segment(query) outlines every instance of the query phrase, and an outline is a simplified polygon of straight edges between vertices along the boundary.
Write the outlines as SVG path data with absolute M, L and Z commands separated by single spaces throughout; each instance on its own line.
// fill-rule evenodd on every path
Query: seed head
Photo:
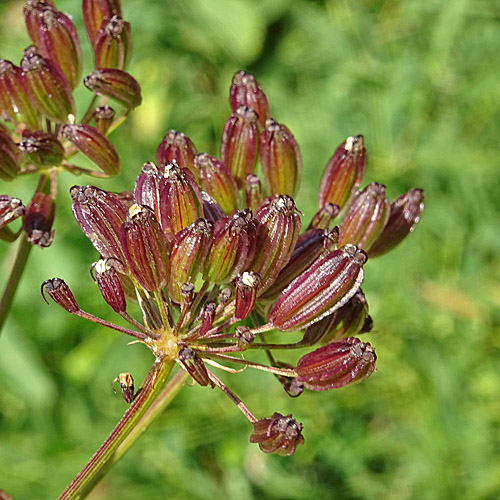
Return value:
M 358 338 L 350 337 L 343 340 L 329 344 L 303 356 L 299 361 L 296 369 L 299 382 L 303 382 L 306 388 L 317 391 L 339 388 L 352 383 L 358 383 L 371 375 L 375 369 L 376 356 L 373 347 L 368 343 L 361 343 Z
M 355 192 L 361 183 L 364 171 L 367 156 L 362 135 L 349 137 L 338 147 L 329 161 L 322 176 L 319 197 L 319 204 L 320 208 L 328 202 L 338 205 L 341 209 L 346 205 L 348 201 Z
M 294 419 L 290 415 L 284 416 L 279 413 L 275 412 L 271 418 L 265 418 L 254 423 L 254 430 L 250 438 L 250 443 L 258 443 L 261 450 L 266 453 L 274 453 L 283 456 L 288 456 L 293 454 L 297 445 L 304 444 L 304 439 L 302 435 L 303 426 Z

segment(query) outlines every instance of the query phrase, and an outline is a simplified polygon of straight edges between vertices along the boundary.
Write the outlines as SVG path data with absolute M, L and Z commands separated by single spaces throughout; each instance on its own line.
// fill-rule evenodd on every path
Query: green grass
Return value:
M 498 265 L 500 201 L 498 138 L 500 131 L 498 84 L 500 64 L 499 4 L 486 0 L 381 1 L 190 0 L 123 2 L 125 18 L 133 24 L 134 52 L 131 72 L 143 87 L 144 103 L 113 139 L 123 160 L 123 174 L 98 186 L 114 190 L 129 190 L 144 161 L 153 160 L 157 145 L 170 127 L 187 133 L 199 150 L 218 154 L 222 127 L 229 114 L 227 98 L 231 77 L 239 68 L 253 72 L 266 90 L 273 116 L 292 130 L 301 147 L 305 174 L 297 203 L 308 219 L 315 212 L 320 173 L 335 148 L 347 135 L 364 134 L 370 159 L 364 184 L 375 180 L 386 184 L 390 199 L 415 186 L 426 190 L 426 209 L 419 228 L 396 251 L 367 263 L 364 288 L 376 326 L 367 338 L 377 349 L 378 371 L 362 385 L 324 393 L 308 393 L 292 401 L 262 373 L 223 377 L 257 415 L 291 412 L 305 425 L 306 444 L 289 459 L 264 455 L 248 442 L 250 427 L 223 394 L 198 387 L 186 388 L 163 416 L 95 490 L 90 499 L 245 499 L 440 500 L 445 499 L 492 500 L 500 497 L 500 269 Z M 43 279 L 64 276 L 84 308 L 113 321 L 87 272 L 96 254 L 71 217 L 68 190 L 72 184 L 92 181 L 67 177 L 61 180 L 55 243 L 45 251 L 34 250 L 11 316 L 0 340 L 0 485 L 17 500 L 55 499 L 112 429 L 126 407 L 108 386 L 119 371 L 130 371 L 139 381 L 152 359 L 144 349 L 42 302 L 38 290 Z M 22 1 L 7 1 L 0 4 L 0 56 L 17 62 L 28 41 L 22 22 Z M 34 187 L 34 179 L 1 184 L 0 191 L 27 198 Z M 56 5 L 72 14 L 85 41 L 78 1 L 59 0 Z M 0 288 L 3 284 L 14 249 L 1 244 Z M 78 94 L 85 103 L 89 93 L 82 87 Z

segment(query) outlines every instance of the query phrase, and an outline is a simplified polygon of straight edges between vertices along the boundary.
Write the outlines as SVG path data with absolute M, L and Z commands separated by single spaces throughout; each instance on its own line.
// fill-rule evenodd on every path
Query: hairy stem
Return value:
M 159 361 L 154 364 L 146 377 L 136 398 L 109 436 L 85 466 L 62 494 L 58 500 L 72 500 L 83 499 L 93 488 L 109 469 L 128 449 L 141 433 L 133 430 L 138 426 L 142 431 L 146 425 L 140 423 L 150 408 L 154 407 L 157 396 L 163 394 L 162 390 L 173 368 L 174 362 Z M 172 391 L 172 385 L 168 384 L 165 390 L 169 387 Z M 168 399 L 165 394 L 162 399 Z M 148 420 L 146 426 L 153 420 Z M 127 438 L 134 433 L 134 437 Z M 158 411 L 155 416 L 159 415 Z

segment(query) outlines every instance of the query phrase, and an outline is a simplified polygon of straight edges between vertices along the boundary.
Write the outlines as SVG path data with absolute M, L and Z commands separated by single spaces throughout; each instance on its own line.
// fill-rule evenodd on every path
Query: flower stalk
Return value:
M 189 375 L 199 386 L 222 390 L 255 428 L 249 441 L 258 444 L 262 452 L 290 456 L 303 441 L 302 425 L 290 415 L 275 414 L 258 420 L 235 393 L 211 371 L 213 367 L 234 374 L 249 368 L 267 372 L 276 378 L 290 397 L 298 397 L 306 389 L 315 391 L 335 389 L 364 380 L 375 371 L 375 348 L 353 336 L 371 330 L 366 300 L 360 290 L 370 247 L 397 244 L 411 231 L 423 207 L 415 203 L 424 196 L 406 196 L 390 205 L 382 185 L 373 183 L 358 193 L 366 155 L 362 136 L 351 136 L 338 148 L 322 179 L 320 207 L 309 228 L 300 234 L 303 215 L 292 197 L 300 180 L 301 161 L 298 146 L 289 130 L 268 118 L 264 131 L 256 112 L 242 102 L 228 119 L 222 138 L 221 159 L 198 152 L 190 138 L 171 129 L 157 148 L 156 162 L 145 163 L 126 202 L 118 195 L 90 186 L 73 186 L 70 191 L 76 220 L 102 258 L 92 267 L 101 293 L 109 306 L 132 325 L 134 330 L 117 326 L 81 310 L 67 285 L 60 279 L 49 280 L 48 294 L 70 313 L 134 337 L 152 351 L 157 360 L 128 412 L 104 444 L 60 499 L 81 498 L 141 433 L 140 429 L 154 419 Z M 235 77 L 230 94 L 244 101 L 259 95 L 260 110 L 266 112 L 267 99 L 251 77 Z M 293 365 L 275 359 L 273 352 L 300 348 L 313 348 Z M 126 313 L 127 301 L 131 294 L 137 299 L 143 315 L 143 325 Z M 263 186 L 254 171 L 260 143 L 264 178 Z M 162 384 L 175 361 L 181 369 L 161 393 Z M 250 358 L 252 350 L 266 352 L 267 364 Z M 279 329 L 281 336 L 276 342 L 267 343 L 265 333 Z M 306 330 L 300 341 L 287 341 L 288 332 Z M 342 205 L 346 208 L 339 228 L 331 226 Z M 134 397 L 131 384 L 125 386 L 127 401 Z M 401 220 L 410 209 L 415 214 L 407 224 Z M 262 193 L 272 194 L 262 200 Z
M 25 234 L 22 234 L 15 259 L 13 264 L 5 287 L 0 300 L 0 334 L 1 336 L 2 329 L 10 310 L 19 284 L 27 264 L 30 253 L 33 246 Z M 37 188 L 34 195 L 46 191 L 50 176 L 45 173 L 41 173 L 39 179 Z
M 230 114 L 222 134 L 219 157 L 199 151 L 190 137 L 173 129 L 167 132 L 156 150 L 155 163 L 146 161 L 131 191 L 116 194 L 91 185 L 71 187 L 72 210 L 78 224 L 100 255 L 90 271 L 106 304 L 131 326 L 123 327 L 82 310 L 68 285 L 60 277 L 44 281 L 41 290 L 69 313 L 131 337 L 151 350 L 156 360 L 136 393 L 132 375 L 126 371 L 117 376 L 125 401 L 131 405 L 106 440 L 63 493 L 59 500 L 83 499 L 174 398 L 189 376 L 200 386 L 223 391 L 254 427 L 249 440 L 265 452 L 289 457 L 304 441 L 302 424 L 290 415 L 274 414 L 258 419 L 211 369 L 235 374 L 251 368 L 273 374 L 290 397 L 298 397 L 305 389 L 316 391 L 335 389 L 367 379 L 375 370 L 376 356 L 372 345 L 355 337 L 372 329 L 367 301 L 360 288 L 367 259 L 387 253 L 413 231 L 423 211 L 424 192 L 414 188 L 390 203 L 383 184 L 373 183 L 361 189 L 367 158 L 364 136 L 352 135 L 338 146 L 326 166 L 319 186 L 318 209 L 307 229 L 295 201 L 302 170 L 301 152 L 292 132 L 273 118 L 263 86 L 251 75 L 241 70 L 234 75 L 229 93 Z M 57 10 L 52 0 L 26 0 L 24 11 L 26 25 L 32 44 L 25 51 L 19 67 L 0 58 L 0 178 L 8 182 L 31 173 L 40 176 L 35 194 L 28 203 L 0 192 L 0 238 L 9 244 L 20 236 L 17 255 L 0 302 L 0 330 L 5 321 L 33 245 L 47 247 L 52 243 L 57 191 L 57 176 L 64 171 L 101 178 L 119 175 L 122 161 L 108 137 L 142 101 L 141 86 L 127 71 L 132 49 L 130 25 L 123 17 L 120 0 L 82 0 L 83 19 L 93 53 L 93 70 L 82 82 L 91 94 L 89 107 L 78 114 L 73 92 L 82 81 L 82 54 L 76 29 L 70 17 Z M 274 358 L 277 351 L 300 349 L 308 349 L 293 365 Z M 126 307 L 131 300 L 138 303 L 142 318 L 134 318 Z M 79 153 L 96 165 L 95 171 L 77 164 Z M 289 332 L 305 331 L 298 342 L 289 342 Z M 12 231 L 11 222 L 22 217 L 21 229 Z M 266 341 L 266 333 L 274 330 L 273 343 Z M 265 361 L 251 356 L 265 350 Z M 175 363 L 181 369 L 170 378 Z
M 11 307 L 12 303 L 25 268 L 33 245 L 25 238 L 21 238 L 14 263 L 12 266 L 10 274 L 0 300 L 0 334 L 1 336 L 2 329 Z
M 58 500 L 75 500 L 85 498 L 113 464 L 121 458 L 139 436 L 138 428 L 141 431 L 155 419 L 175 395 L 184 380 L 180 376 L 175 380 L 175 384 L 165 385 L 174 363 L 161 360 L 154 364 L 145 379 L 136 398 L 112 432 L 90 460 L 60 496 Z M 143 423 L 142 419 L 153 405 L 155 402 L 155 406 Z M 162 394 L 162 389 L 166 390 Z

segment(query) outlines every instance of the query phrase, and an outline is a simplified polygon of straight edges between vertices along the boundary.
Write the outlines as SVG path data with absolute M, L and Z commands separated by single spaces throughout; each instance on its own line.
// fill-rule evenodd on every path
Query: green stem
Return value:
M 170 322 L 169 323 L 165 304 L 161 291 L 155 291 L 153 292 L 157 303 L 161 318 L 164 328 L 167 329 L 169 328 Z
M 189 377 L 189 374 L 183 370 L 179 370 L 171 380 L 167 384 L 163 390 L 154 401 L 142 418 L 118 448 L 112 459 L 112 463 L 116 463 L 128 450 L 150 425 L 165 409 L 172 401 Z
M 84 115 L 82 118 L 80 123 L 84 124 L 88 124 L 88 123 L 91 119 L 95 110 L 96 104 L 97 101 L 99 97 L 98 95 L 94 95 L 90 102 Z
M 159 361 L 154 364 L 146 377 L 136 398 L 127 411 L 106 440 L 59 498 L 59 500 L 77 500 L 85 498 L 113 464 L 122 456 L 139 436 L 139 432 L 134 432 L 134 438 L 128 438 L 138 426 L 142 431 L 145 427 L 140 423 L 147 412 L 155 403 L 156 399 L 166 382 L 174 365 L 173 361 L 169 362 Z M 170 383 L 165 389 L 172 387 Z M 121 445 L 123 448 L 119 451 Z
M 106 132 L 106 136 L 110 134 L 120 126 L 127 119 L 129 111 L 126 111 L 122 116 L 118 118 L 111 124 L 109 128 Z
M 15 241 L 18 237 L 21 231 L 21 230 L 18 231 L 14 233 L 8 226 L 7 226 L 0 228 L 0 240 L 7 241 L 5 242 L 11 243 Z
M 8 315 L 18 286 L 27 262 L 31 249 L 33 246 L 27 239 L 25 233 L 21 237 L 16 256 L 12 269 L 0 301 L 0 335 L 4 323 Z
M 5 288 L 0 301 L 0 333 L 8 315 L 16 292 L 30 253 L 33 245 L 28 240 L 25 234 L 21 234 L 21 239 L 18 248 L 17 254 L 13 265 Z M 40 175 L 35 193 L 40 192 L 45 192 L 49 177 L 48 173 L 42 172 Z

